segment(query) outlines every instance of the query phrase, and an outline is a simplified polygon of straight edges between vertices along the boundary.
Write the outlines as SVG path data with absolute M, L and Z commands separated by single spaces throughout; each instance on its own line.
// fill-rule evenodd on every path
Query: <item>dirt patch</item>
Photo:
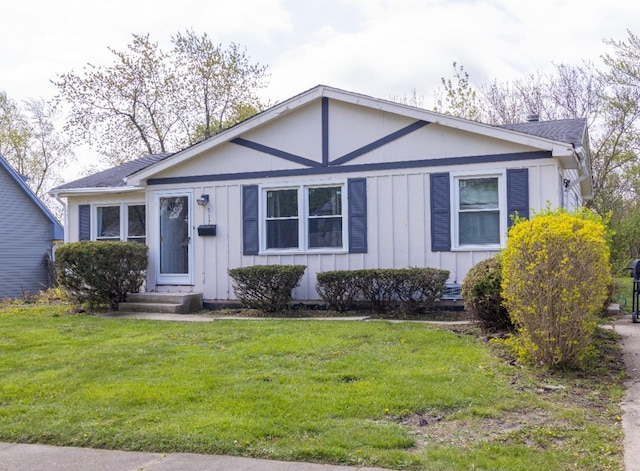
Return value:
M 459 447 L 467 447 L 478 443 L 494 441 L 517 441 L 532 446 L 536 445 L 536 436 L 541 428 L 548 430 L 556 430 L 570 428 L 570 423 L 565 420 L 558 419 L 552 412 L 543 410 L 534 410 L 530 411 L 511 411 L 502 413 L 499 417 L 477 417 L 461 419 L 443 417 L 438 414 L 419 414 L 402 419 L 400 423 L 409 429 L 411 434 L 416 440 L 416 451 L 435 445 L 447 445 Z
M 564 444 L 573 440 L 575 433 L 583 428 L 585 423 L 600 424 L 613 427 L 620 427 L 620 408 L 616 397 L 611 395 L 611 389 L 621 385 L 625 377 L 623 358 L 615 334 L 600 330 L 596 334 L 597 351 L 583 370 L 565 371 L 552 371 L 520 366 L 512 357 L 497 349 L 496 353 L 507 363 L 516 367 L 515 374 L 509 379 L 510 387 L 524 394 L 535 394 L 540 400 L 541 407 L 524 410 L 494 410 L 491 416 L 479 416 L 459 411 L 430 411 L 403 417 L 391 417 L 387 419 L 407 428 L 416 441 L 415 451 L 434 446 L 446 446 L 467 447 L 480 443 L 494 442 L 523 444 L 530 447 L 547 448 L 561 448 Z

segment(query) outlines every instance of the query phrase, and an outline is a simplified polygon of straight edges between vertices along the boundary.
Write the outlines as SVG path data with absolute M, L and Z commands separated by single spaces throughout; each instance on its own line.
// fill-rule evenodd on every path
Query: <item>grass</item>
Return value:
M 248 320 L 185 324 L 68 315 L 64 306 L 8 307 L 0 310 L 0 441 L 39 443 L 160 452 L 195 452 L 404 469 L 445 470 L 489 469 L 494 470 L 622 470 L 622 431 L 619 421 L 622 374 L 614 366 L 616 354 L 614 334 L 600 333 L 600 353 L 589 372 L 541 373 L 524 368 L 504 357 L 484 339 L 415 323 Z M 562 388 L 544 388 L 561 383 Z
M 632 308 L 633 281 L 633 277 L 629 276 L 617 276 L 614 280 L 616 287 L 616 293 L 614 297 L 614 301 L 618 303 L 623 311 L 627 312 L 631 312 Z

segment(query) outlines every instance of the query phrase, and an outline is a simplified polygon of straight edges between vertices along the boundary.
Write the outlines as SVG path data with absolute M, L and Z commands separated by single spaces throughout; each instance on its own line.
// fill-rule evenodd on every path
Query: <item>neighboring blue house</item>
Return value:
M 20 175 L 0 155 L 0 299 L 10 297 L 19 297 L 28 292 L 33 294 L 48 287 L 51 282 L 47 262 L 52 258 L 54 241 L 64 239 L 63 227 L 43 203 L 31 190 Z

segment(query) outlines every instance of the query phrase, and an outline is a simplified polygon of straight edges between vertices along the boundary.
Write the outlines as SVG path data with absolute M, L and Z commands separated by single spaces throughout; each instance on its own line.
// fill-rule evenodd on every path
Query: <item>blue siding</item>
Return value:
M 48 274 L 45 257 L 51 253 L 52 243 L 52 223 L 42 211 L 4 168 L 0 167 L 0 298 L 9 297 L 20 297 L 24 291 L 35 293 L 48 287 Z

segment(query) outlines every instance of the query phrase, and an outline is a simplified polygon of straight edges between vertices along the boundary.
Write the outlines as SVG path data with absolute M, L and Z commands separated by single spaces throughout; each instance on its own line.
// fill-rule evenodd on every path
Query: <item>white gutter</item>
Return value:
M 139 191 L 144 190 L 140 187 L 128 186 L 121 186 L 119 187 L 96 187 L 78 188 L 74 188 L 66 190 L 61 190 L 55 193 L 55 195 L 61 195 L 63 196 L 81 194 L 104 194 L 119 193 Z
M 68 215 L 67 206 L 65 202 L 61 200 L 61 199 L 58 192 L 52 194 L 52 195 L 57 202 L 62 206 L 63 210 L 63 215 L 64 227 L 67 228 L 69 227 L 68 220 Z M 64 229 L 64 244 L 68 243 L 68 231 Z
M 571 189 L 583 181 L 590 176 L 589 172 L 586 166 L 586 154 L 582 146 L 576 146 L 575 149 L 579 165 L 579 175 L 582 169 L 582 175 L 570 182 L 565 188 L 565 197 Z

